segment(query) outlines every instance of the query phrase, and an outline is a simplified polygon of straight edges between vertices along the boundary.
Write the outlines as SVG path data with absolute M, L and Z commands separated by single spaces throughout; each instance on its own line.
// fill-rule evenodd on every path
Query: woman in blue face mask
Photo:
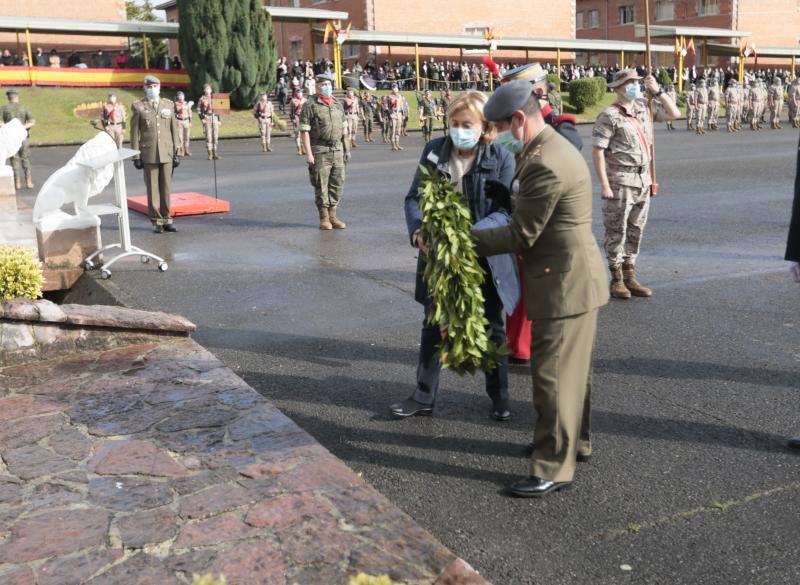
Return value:
M 515 171 L 515 161 L 510 151 L 493 143 L 496 129 L 484 119 L 483 108 L 488 98 L 481 92 L 469 91 L 461 94 L 450 105 L 447 112 L 449 135 L 431 140 L 424 148 L 419 163 L 442 174 L 454 183 L 457 191 L 462 194 L 472 216 L 473 223 L 488 222 L 487 226 L 505 225 L 509 219 L 509 201 L 493 200 L 485 187 L 491 180 L 509 186 Z M 505 255 L 480 260 L 487 275 L 482 290 L 485 301 L 485 314 L 489 322 L 491 340 L 501 347 L 506 342 L 503 312 L 511 313 L 519 297 L 519 284 L 514 255 Z M 423 321 L 415 391 L 409 398 L 391 406 L 392 415 L 399 418 L 431 414 L 437 396 L 441 366 L 435 354 L 440 338 L 440 329 Z M 415 299 L 423 305 L 427 315 L 431 300 L 423 278 L 428 249 L 425 234 L 421 232 L 422 214 L 419 208 L 418 177 L 416 173 L 405 200 L 405 214 L 411 244 L 420 250 L 418 257 Z M 486 391 L 493 403 L 489 412 L 494 420 L 505 421 L 510 418 L 508 390 L 508 362 L 506 357 L 495 370 L 486 374 Z

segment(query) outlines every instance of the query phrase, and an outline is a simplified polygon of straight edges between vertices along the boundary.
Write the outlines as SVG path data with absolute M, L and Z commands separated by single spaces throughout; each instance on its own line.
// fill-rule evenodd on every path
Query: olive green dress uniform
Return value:
M 516 175 L 512 185 L 512 220 L 510 226 L 474 232 L 477 253 L 483 257 L 510 252 L 520 254 L 525 282 L 523 287 L 527 317 L 533 321 L 531 350 L 536 359 L 532 361 L 533 399 L 538 418 L 535 431 L 531 475 L 554 482 L 569 482 L 573 478 L 577 454 L 591 455 L 590 414 L 592 357 L 599 308 L 607 303 L 609 298 L 602 259 L 592 229 L 592 184 L 588 167 L 578 150 L 550 126 L 546 127 L 528 144 L 518 159 Z
M 32 181 L 29 142 L 27 136 L 19 150 L 10 160 L 17 189 L 21 188 L 22 180 L 22 173 L 24 174 L 28 188 L 32 188 Z M 24 125 L 34 120 L 28 108 L 24 105 L 17 102 L 4 104 L 0 109 L 0 115 L 4 124 L 9 122 L 13 119 L 17 119 Z M 20 165 L 23 173 L 20 172 Z
M 149 217 L 154 225 L 171 225 L 170 208 L 171 182 L 174 160 L 179 142 L 179 134 L 174 104 L 171 100 L 160 98 L 156 104 L 145 98 L 133 103 L 132 110 L 130 135 L 132 148 L 140 151 L 139 157 L 144 165 L 143 170 L 148 198 Z
M 349 151 L 349 139 L 344 109 L 339 101 L 333 98 L 329 106 L 317 94 L 306 100 L 299 118 L 299 132 L 309 132 L 311 148 L 316 163 L 309 168 L 311 182 L 315 189 L 315 202 L 318 209 L 336 209 L 342 198 L 345 179 L 345 156 Z

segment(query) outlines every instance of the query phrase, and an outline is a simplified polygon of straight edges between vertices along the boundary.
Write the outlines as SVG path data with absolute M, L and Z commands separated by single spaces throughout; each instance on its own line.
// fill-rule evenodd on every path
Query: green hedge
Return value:
M 559 76 L 554 74 L 548 74 L 547 77 L 547 81 L 554 84 L 556 88 L 560 91 L 561 87 L 561 81 Z
M 601 101 L 603 97 L 606 93 L 608 89 L 606 80 L 604 77 L 596 76 L 594 77 L 588 78 L 595 86 L 595 92 L 597 102 Z
M 598 103 L 601 98 L 599 94 L 599 84 L 592 80 L 597 78 L 582 78 L 571 81 L 569 85 L 569 99 L 573 106 L 575 106 L 577 113 L 582 113 L 588 108 Z M 602 83 L 606 84 L 604 78 Z

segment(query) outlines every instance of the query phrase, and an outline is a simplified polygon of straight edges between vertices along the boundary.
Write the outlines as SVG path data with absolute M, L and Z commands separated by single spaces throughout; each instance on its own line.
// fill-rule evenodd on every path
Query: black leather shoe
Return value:
M 397 418 L 406 418 L 414 416 L 431 416 L 433 411 L 433 405 L 428 405 L 419 403 L 411 397 L 402 402 L 391 405 L 390 407 L 392 415 Z
M 520 358 L 510 357 L 509 360 L 509 365 L 514 366 L 529 366 L 530 364 L 530 360 L 528 359 L 524 359 Z
M 528 478 L 512 484 L 509 488 L 509 492 L 516 497 L 529 498 L 533 498 L 542 497 L 552 492 L 558 491 L 565 488 L 571 484 L 571 482 L 554 482 L 542 479 L 535 476 L 531 476 Z
M 501 422 L 505 422 L 509 421 L 511 417 L 511 413 L 507 405 L 507 401 L 503 400 L 499 400 L 495 402 L 494 401 L 492 409 L 490 413 L 490 418 L 496 421 Z
M 155 225 L 153 228 L 154 233 L 161 234 L 159 233 L 163 233 L 164 229 L 165 228 L 161 225 Z
M 167 232 L 178 232 L 177 228 L 172 224 L 166 224 L 163 229 Z
M 589 462 L 591 459 L 591 454 L 583 454 L 579 452 L 576 456 L 576 461 L 581 462 Z M 532 442 L 526 446 L 526 454 L 528 457 L 532 456 L 535 446 L 533 442 Z
M 793 437 L 788 440 L 787 445 L 790 449 L 800 450 L 800 436 L 796 437 Z

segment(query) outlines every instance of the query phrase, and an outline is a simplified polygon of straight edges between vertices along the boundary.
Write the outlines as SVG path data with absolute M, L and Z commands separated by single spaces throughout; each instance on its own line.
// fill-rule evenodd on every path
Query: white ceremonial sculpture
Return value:
M 39 230 L 45 232 L 68 229 L 83 229 L 100 225 L 100 217 L 89 207 L 88 200 L 102 192 L 114 176 L 113 165 L 109 164 L 99 168 L 90 168 L 80 163 L 86 163 L 117 152 L 117 145 L 108 133 L 101 132 L 80 147 L 78 151 L 65 165 L 50 176 L 43 185 L 37 196 L 33 212 L 34 223 Z M 67 213 L 60 208 L 69 203 L 74 205 L 75 215 Z
M 118 148 L 113 138 L 105 132 L 101 132 L 81 147 L 73 158 L 64 166 L 49 177 L 39 192 L 34 207 L 33 217 L 36 228 L 41 232 L 97 228 L 100 224 L 100 215 L 116 215 L 120 234 L 120 242 L 104 246 L 83 260 L 86 271 L 95 269 L 94 261 L 102 253 L 117 249 L 121 252 L 101 265 L 101 278 L 111 278 L 110 266 L 121 259 L 138 256 L 143 264 L 155 260 L 160 271 L 165 271 L 169 268 L 165 260 L 132 244 L 131 240 L 124 169 L 124 161 L 139 154 L 139 151 L 126 148 Z M 88 205 L 88 200 L 102 192 L 114 178 L 115 204 Z M 74 215 L 64 212 L 61 207 L 72 202 L 75 211 Z
M 11 166 L 6 164 L 7 160 L 17 154 L 28 134 L 24 126 L 18 119 L 14 118 L 0 127 L 0 177 L 13 177 L 13 170 Z

